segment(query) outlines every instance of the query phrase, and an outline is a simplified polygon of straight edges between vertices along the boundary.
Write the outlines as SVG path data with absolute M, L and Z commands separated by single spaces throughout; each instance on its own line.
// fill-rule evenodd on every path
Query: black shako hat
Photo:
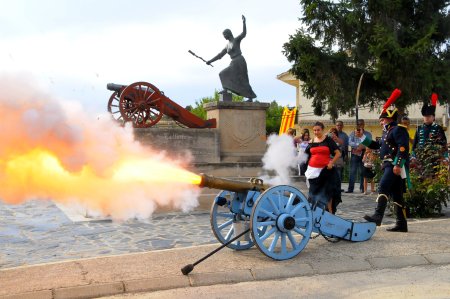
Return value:
M 435 116 L 436 107 L 438 98 L 438 95 L 435 93 L 434 92 L 431 96 L 431 103 L 424 103 L 422 109 L 421 108 L 421 113 L 423 116 L 427 116 L 431 115 Z

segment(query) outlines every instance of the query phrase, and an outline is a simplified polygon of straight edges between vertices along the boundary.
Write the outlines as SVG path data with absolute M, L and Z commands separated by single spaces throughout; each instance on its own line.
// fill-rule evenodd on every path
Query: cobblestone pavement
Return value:
M 101 221 L 73 222 L 51 201 L 30 201 L 20 205 L 6 205 L 0 201 L 0 269 L 5 268 L 83 258 L 97 257 L 155 250 L 193 246 L 203 244 L 218 243 L 210 229 L 209 211 L 197 211 L 189 213 L 175 213 L 155 214 L 146 222 L 135 220 L 131 220 L 121 223 L 105 220 Z M 359 193 L 349 194 L 343 194 L 343 202 L 338 208 L 337 215 L 343 218 L 361 221 L 364 214 L 373 212 L 375 195 L 366 196 Z M 388 224 L 394 222 L 392 218 L 386 217 L 383 224 Z M 449 210 L 445 209 L 446 217 L 450 215 Z M 304 186 L 297 186 L 305 192 Z

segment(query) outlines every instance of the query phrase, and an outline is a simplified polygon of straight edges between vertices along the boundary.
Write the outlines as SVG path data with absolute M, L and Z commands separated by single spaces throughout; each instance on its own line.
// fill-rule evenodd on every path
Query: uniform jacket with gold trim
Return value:
M 384 163 L 389 162 L 393 164 L 401 167 L 406 164 L 408 164 L 409 156 L 409 135 L 406 127 L 399 125 L 395 122 L 391 122 L 384 127 L 383 134 L 380 142 L 375 141 L 366 139 L 363 140 L 362 144 L 372 149 L 379 149 L 380 154 L 380 158 Z

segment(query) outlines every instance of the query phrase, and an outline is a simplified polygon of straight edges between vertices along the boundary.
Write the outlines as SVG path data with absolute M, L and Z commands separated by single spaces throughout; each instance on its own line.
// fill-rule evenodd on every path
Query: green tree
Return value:
M 266 133 L 269 134 L 275 133 L 278 134 L 280 127 L 281 123 L 281 119 L 283 111 L 283 107 L 279 105 L 276 101 L 272 101 L 269 107 L 266 111 Z
M 450 93 L 450 51 L 448 47 L 450 40 L 449 0 L 368 0 L 364 1 L 352 0 L 335 1 L 325 0 L 300 0 L 304 15 L 300 18 L 303 26 L 284 44 L 283 51 L 288 60 L 293 63 L 291 71 L 298 78 L 304 82 L 303 89 L 304 94 L 313 99 L 314 112 L 318 115 L 329 114 L 335 119 L 341 113 L 352 112 L 355 104 L 355 94 L 360 77 L 364 73 L 360 95 L 360 104 L 375 107 L 387 98 L 394 88 L 402 89 L 402 97 L 398 99 L 396 105 L 403 109 L 410 104 L 429 100 L 432 91 L 437 92 L 446 102 Z

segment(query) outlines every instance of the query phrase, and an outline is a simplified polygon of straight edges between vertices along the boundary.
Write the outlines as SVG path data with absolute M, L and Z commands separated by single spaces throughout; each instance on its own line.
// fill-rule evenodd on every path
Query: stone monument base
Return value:
M 220 162 L 260 162 L 266 150 L 266 111 L 269 106 L 269 103 L 231 102 L 219 102 L 206 103 L 204 107 L 207 112 L 207 119 L 216 118 L 217 124 L 217 128 L 219 131 L 220 157 Z

